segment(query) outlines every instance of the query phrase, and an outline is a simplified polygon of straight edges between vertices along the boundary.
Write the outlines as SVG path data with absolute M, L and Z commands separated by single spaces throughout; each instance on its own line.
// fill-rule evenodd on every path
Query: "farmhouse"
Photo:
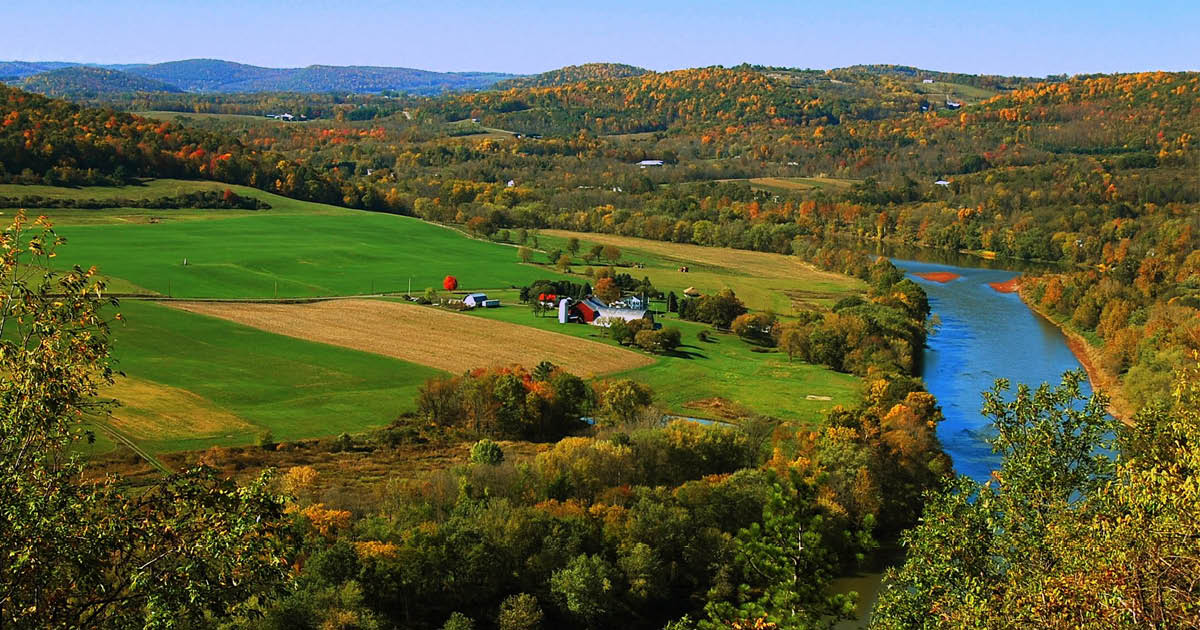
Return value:
M 651 167 L 649 166 L 659 167 L 663 166 L 664 162 L 663 160 L 643 160 L 637 163 L 641 169 L 642 168 Z
M 612 320 L 618 319 L 628 321 L 639 319 L 646 319 L 653 322 L 653 314 L 645 308 L 624 308 L 607 305 L 591 295 L 572 304 L 566 305 L 567 320 L 605 327 L 609 326 Z M 560 313 L 560 322 L 564 321 Z
M 468 295 L 463 299 L 463 303 L 470 308 L 484 307 L 485 308 L 494 308 L 500 306 L 500 301 L 497 299 L 488 299 L 485 293 L 474 293 Z

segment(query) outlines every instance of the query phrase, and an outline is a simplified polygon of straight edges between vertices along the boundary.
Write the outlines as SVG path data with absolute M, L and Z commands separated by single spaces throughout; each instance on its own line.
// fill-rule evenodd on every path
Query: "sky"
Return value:
M 900 3 L 847 0 L 743 2 L 648 0 L 593 0 L 586 2 L 519 0 L 500 2 L 445 0 L 417 2 L 277 0 L 150 0 L 54 1 L 0 0 L 0 60 L 150 63 L 191 58 L 216 58 L 270 67 L 298 67 L 312 64 L 398 66 L 443 71 L 540 72 L 567 65 L 601 61 L 626 63 L 657 70 L 743 63 L 825 69 L 863 63 L 891 63 L 952 72 L 1035 76 L 1156 70 L 1200 70 L 1200 1 L 1022 0 L 912 0 Z

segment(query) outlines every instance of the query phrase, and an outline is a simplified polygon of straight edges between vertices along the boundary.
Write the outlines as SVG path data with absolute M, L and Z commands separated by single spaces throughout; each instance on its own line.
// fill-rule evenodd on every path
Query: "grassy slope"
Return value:
M 157 440 L 143 435 L 133 435 L 145 448 L 157 452 L 205 447 L 214 444 L 231 445 L 251 442 L 262 429 L 269 429 L 279 441 L 357 431 L 387 424 L 401 412 L 412 408 L 418 386 L 440 371 L 388 358 L 273 334 L 221 320 L 145 302 L 125 301 L 120 308 L 128 323 L 113 328 L 113 351 L 119 371 L 196 394 L 254 426 L 250 431 L 241 426 L 228 432 L 216 431 L 190 439 Z
M 412 218 L 350 210 L 292 200 L 247 188 L 235 187 L 235 192 L 264 199 L 273 206 L 270 210 L 241 212 L 198 210 L 38 210 L 56 221 L 57 231 L 71 242 L 60 258 L 63 264 L 97 265 L 102 274 L 126 281 L 125 288 L 178 297 L 274 297 L 298 297 L 307 297 L 407 290 L 410 277 L 415 292 L 428 286 L 441 287 L 444 275 L 456 275 L 462 289 L 484 289 L 526 284 L 547 274 L 535 268 L 516 264 L 515 248 L 465 238 L 457 232 Z M 0 196 L 36 195 L 87 198 L 156 197 L 194 188 L 225 189 L 224 184 L 163 181 L 144 186 L 102 189 L 0 186 Z M 148 216 L 164 217 L 160 223 L 147 222 Z M 225 220 L 193 220 L 218 217 Z

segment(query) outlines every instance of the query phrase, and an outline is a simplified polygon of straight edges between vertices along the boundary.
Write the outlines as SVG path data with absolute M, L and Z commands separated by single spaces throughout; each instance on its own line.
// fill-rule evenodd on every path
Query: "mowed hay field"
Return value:
M 270 431 L 277 440 L 285 441 L 359 432 L 387 425 L 404 412 L 413 410 L 418 389 L 426 380 L 445 373 L 440 370 L 376 354 L 286 336 L 145 301 L 124 300 L 119 307 L 125 319 L 112 326 L 112 353 L 122 374 L 114 388 L 101 394 L 121 402 L 112 424 L 148 451 L 164 452 L 253 443 L 262 431 Z
M 638 277 L 646 275 L 661 292 L 673 291 L 680 296 L 685 288 L 692 287 L 704 293 L 713 293 L 729 287 L 753 310 L 772 310 L 781 315 L 793 314 L 798 311 L 830 306 L 844 296 L 865 291 L 865 284 L 854 278 L 820 270 L 794 256 L 728 248 L 709 247 L 597 233 L 588 233 L 559 230 L 544 230 L 539 233 L 544 247 L 561 246 L 571 237 L 578 238 L 585 252 L 591 245 L 614 245 L 622 250 L 623 260 L 644 263 L 644 268 L 623 268 L 618 270 Z M 685 266 L 690 269 L 687 273 L 678 270 Z
M 382 300 L 343 299 L 304 304 L 281 304 L 214 302 L 171 302 L 171 306 L 192 312 L 221 318 L 270 332 L 382 355 L 451 372 L 462 372 L 475 368 L 520 364 L 532 369 L 539 361 L 547 360 L 577 375 L 588 377 L 633 369 L 654 363 L 651 358 L 622 348 L 575 338 L 571 336 L 501 321 L 485 320 L 435 308 Z

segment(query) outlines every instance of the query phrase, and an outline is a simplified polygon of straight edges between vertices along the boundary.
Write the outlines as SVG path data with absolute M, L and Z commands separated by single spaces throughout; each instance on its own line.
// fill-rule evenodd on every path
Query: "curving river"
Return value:
M 928 295 L 933 314 L 941 320 L 936 332 L 929 337 L 923 357 L 922 375 L 927 388 L 939 401 L 946 419 L 939 427 L 939 436 L 957 471 L 979 481 L 985 481 L 1000 462 L 986 441 L 990 434 L 987 419 L 981 415 L 982 391 L 990 389 L 997 378 L 1007 378 L 1012 384 L 1025 383 L 1033 387 L 1045 382 L 1058 384 L 1064 371 L 1082 368 L 1061 331 L 1053 324 L 1030 310 L 1016 294 L 997 291 L 989 283 L 1003 283 L 1019 274 L 1011 270 L 968 267 L 893 258 L 894 263 L 924 288 Z M 959 277 L 945 282 L 936 282 L 915 274 L 952 273 Z
M 941 323 L 927 341 L 921 373 L 928 390 L 937 398 L 946 419 L 939 427 L 939 436 L 958 473 L 984 482 L 999 465 L 1000 458 L 992 452 L 986 440 L 991 433 L 987 419 L 980 413 L 983 391 L 990 389 L 997 378 L 1008 378 L 1014 388 L 1019 382 L 1035 387 L 1043 382 L 1058 383 L 1063 372 L 1082 368 L 1059 328 L 1030 310 L 1015 293 L 1002 293 L 989 284 L 1002 283 L 1026 271 L 1046 268 L 1036 265 L 991 261 L 951 253 L 910 249 L 899 251 L 892 249 L 883 253 L 927 292 L 933 314 Z M 840 624 L 839 629 L 865 627 L 880 586 L 881 573 L 867 573 L 834 581 L 835 592 L 859 592 L 859 621 Z M 942 283 L 913 274 L 954 274 L 954 278 Z M 1091 394 L 1085 382 L 1084 395 Z

